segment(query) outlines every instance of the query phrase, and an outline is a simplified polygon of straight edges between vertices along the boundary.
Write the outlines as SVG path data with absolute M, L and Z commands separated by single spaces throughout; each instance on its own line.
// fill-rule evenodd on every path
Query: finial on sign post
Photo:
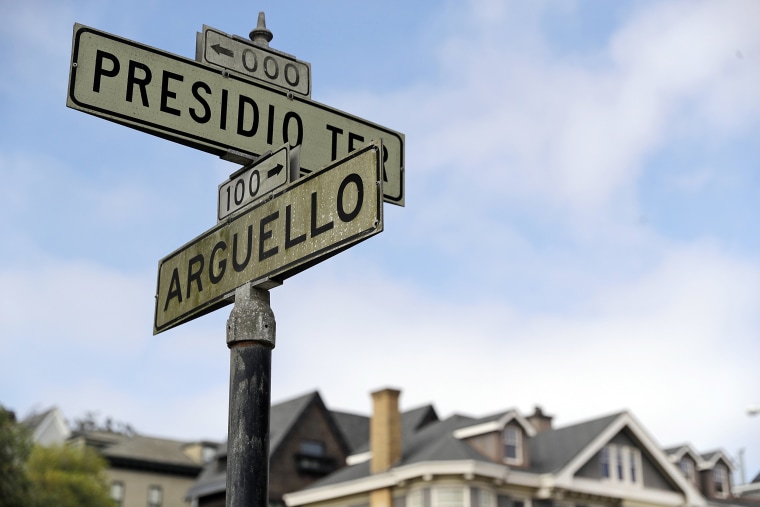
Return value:
M 273 37 L 273 33 L 266 28 L 265 14 L 262 10 L 258 15 L 257 27 L 250 32 L 249 37 L 255 44 L 263 46 L 268 47 L 269 43 Z

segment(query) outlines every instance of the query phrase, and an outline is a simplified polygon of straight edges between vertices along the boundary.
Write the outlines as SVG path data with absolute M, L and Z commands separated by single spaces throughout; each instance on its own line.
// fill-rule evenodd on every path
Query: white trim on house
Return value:
M 699 471 L 712 469 L 717 463 L 721 458 L 726 463 L 729 468 L 729 473 L 731 473 L 735 470 L 735 466 L 732 459 L 726 454 L 721 450 L 717 450 L 719 451 L 714 451 L 714 455 L 710 460 L 706 460 L 702 457 L 698 462 L 698 467 Z
M 484 478 L 499 484 L 524 487 L 532 491 L 535 498 L 562 498 L 566 492 L 607 497 L 616 497 L 633 504 L 657 504 L 670 507 L 707 507 L 706 502 L 698 490 L 683 477 L 677 468 L 630 413 L 624 412 L 617 417 L 561 470 L 555 475 L 550 473 L 538 474 L 512 469 L 505 465 L 472 460 L 440 461 L 421 462 L 393 468 L 386 472 L 336 484 L 303 490 L 284 495 L 285 504 L 292 507 L 367 493 L 373 490 L 404 485 L 408 480 L 420 478 L 428 481 L 437 476 L 461 476 L 464 482 L 470 482 L 476 477 Z M 634 482 L 604 481 L 574 476 L 580 469 L 624 428 L 628 429 L 641 446 L 639 457 L 644 450 L 682 492 L 677 492 L 642 488 L 643 474 Z M 465 438 L 503 429 L 506 424 L 514 419 L 510 412 L 498 420 L 469 427 L 455 432 L 456 438 Z M 636 466 L 640 475 L 644 473 L 640 460 Z
M 350 466 L 362 463 L 368 461 L 372 458 L 372 451 L 367 451 L 365 452 L 347 456 L 346 460 L 346 464 Z
M 696 464 L 700 464 L 703 460 L 698 452 L 689 444 L 685 444 L 677 448 L 675 452 L 668 454 L 670 460 L 675 463 L 679 461 L 683 458 L 685 454 L 689 454 L 694 460 Z
M 514 420 L 523 428 L 528 436 L 532 437 L 536 435 L 536 431 L 532 424 L 518 412 L 514 410 L 510 410 L 501 417 L 499 419 L 471 426 L 458 429 L 453 432 L 453 436 L 458 439 L 464 439 L 489 433 L 502 431 L 508 423 Z
M 626 427 L 632 433 L 652 458 L 685 495 L 687 504 L 694 507 L 706 505 L 705 500 L 700 493 L 681 473 L 632 415 L 627 412 L 623 412 L 584 449 L 573 458 L 557 475 L 555 485 L 563 489 L 574 489 L 573 484 L 581 479 L 574 477 L 578 470 L 583 466 L 613 438 Z
M 652 504 L 672 506 L 680 506 L 684 504 L 684 495 L 676 492 L 641 488 L 631 484 L 619 482 L 600 482 L 597 480 L 586 478 L 575 478 L 572 485 L 563 489 L 580 493 L 603 496 L 614 496 L 622 498 L 628 501 L 642 502 Z M 701 505 L 707 505 L 703 501 Z M 692 506 L 695 504 L 688 504 Z
M 536 478 L 535 474 L 516 474 L 503 465 L 472 460 L 458 460 L 454 461 L 434 461 L 417 463 L 393 468 L 386 472 L 376 474 L 351 481 L 298 491 L 284 495 L 284 500 L 288 506 L 296 506 L 369 492 L 373 490 L 395 486 L 411 479 L 420 478 L 431 481 L 434 476 L 448 475 L 462 475 L 464 482 L 474 477 L 484 477 L 499 483 L 505 483 L 509 473 L 510 484 L 519 484 L 523 482 L 533 482 L 525 486 L 537 486 L 537 480 L 527 481 L 529 477 Z

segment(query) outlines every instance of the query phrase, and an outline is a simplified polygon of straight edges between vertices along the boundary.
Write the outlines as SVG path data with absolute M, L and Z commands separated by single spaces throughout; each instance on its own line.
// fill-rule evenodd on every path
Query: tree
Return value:
M 14 414 L 0 405 L 0 507 L 23 507 L 28 506 L 29 482 L 25 472 L 25 465 L 32 446 L 30 436 L 26 428 L 16 422 Z
M 106 462 L 96 451 L 88 447 L 55 446 L 51 447 L 34 446 L 27 464 L 27 472 L 31 487 L 31 500 L 29 505 L 35 507 L 114 507 L 114 501 L 110 498 L 105 474 Z

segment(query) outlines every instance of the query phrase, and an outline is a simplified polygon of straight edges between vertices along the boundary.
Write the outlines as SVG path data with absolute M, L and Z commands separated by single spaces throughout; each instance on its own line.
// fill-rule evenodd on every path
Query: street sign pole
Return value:
M 254 287 L 250 282 L 235 290 L 235 302 L 227 323 L 227 343 L 230 350 L 230 381 L 226 489 L 226 507 L 266 507 L 268 503 L 269 463 L 269 424 L 271 396 L 271 356 L 275 343 L 275 319 L 270 304 L 270 295 L 268 291 Z
M 235 290 L 235 302 L 227 323 L 227 344 L 230 350 L 230 383 L 228 429 L 228 446 L 225 507 L 267 507 L 269 503 L 269 448 L 271 389 L 271 360 L 272 350 L 275 346 L 276 324 L 268 290 L 255 287 L 251 281 Z M 259 14 L 256 30 L 251 31 L 251 38 L 266 47 L 273 36 L 265 27 L 264 12 Z
M 268 47 L 272 36 L 260 12 L 257 27 L 249 33 L 252 43 L 205 26 L 197 41 L 197 62 L 76 23 L 74 29 L 67 106 L 246 165 L 218 187 L 217 224 L 159 262 L 154 325 L 155 335 L 235 301 L 226 326 L 226 339 L 230 354 L 230 372 L 226 488 L 226 507 L 267 507 L 269 502 L 269 449 L 272 351 L 275 345 L 276 324 L 268 290 L 288 278 L 383 231 L 383 201 L 404 206 L 404 135 L 311 100 L 311 65 Z

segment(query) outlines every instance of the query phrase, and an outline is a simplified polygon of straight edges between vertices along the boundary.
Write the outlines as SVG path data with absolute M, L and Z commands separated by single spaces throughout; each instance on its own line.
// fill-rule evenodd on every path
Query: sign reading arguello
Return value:
M 279 282 L 383 230 L 382 143 L 371 143 L 320 171 L 295 181 L 271 199 L 256 203 L 242 210 L 166 257 L 159 262 L 154 329 L 156 334 L 230 303 L 236 288 L 250 281 L 256 286 L 266 287 Z

